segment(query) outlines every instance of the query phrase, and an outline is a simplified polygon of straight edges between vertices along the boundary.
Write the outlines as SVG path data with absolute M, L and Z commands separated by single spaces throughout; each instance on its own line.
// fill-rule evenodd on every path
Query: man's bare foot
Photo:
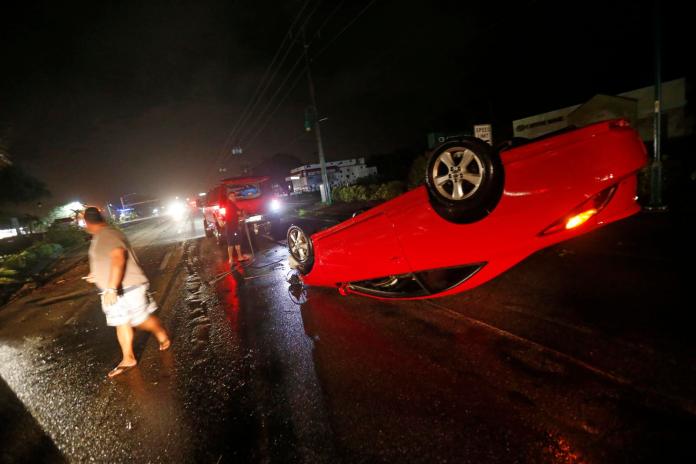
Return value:
M 159 350 L 162 351 L 166 351 L 171 345 L 171 341 L 168 337 L 165 341 L 159 343 Z
M 108 373 L 108 378 L 113 378 L 125 373 L 131 369 L 137 366 L 137 361 L 136 363 L 129 365 L 120 364 L 115 368 Z

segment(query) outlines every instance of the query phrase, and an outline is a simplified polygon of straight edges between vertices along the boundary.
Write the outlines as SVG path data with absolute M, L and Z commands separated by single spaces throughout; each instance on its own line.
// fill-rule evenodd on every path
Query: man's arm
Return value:
M 117 290 L 121 285 L 125 271 L 127 253 L 125 249 L 121 247 L 116 247 L 110 253 L 110 259 L 111 263 L 110 268 L 110 272 L 108 282 L 108 287 L 105 291 L 103 298 L 104 303 L 107 307 L 113 304 L 117 301 Z

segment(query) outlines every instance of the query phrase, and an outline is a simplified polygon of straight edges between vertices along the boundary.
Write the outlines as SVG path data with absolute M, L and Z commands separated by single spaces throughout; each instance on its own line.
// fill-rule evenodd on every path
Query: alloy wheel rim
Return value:
M 484 174 L 483 163 L 478 155 L 469 149 L 461 147 L 455 147 L 439 154 L 432 167 L 432 176 L 434 187 L 440 195 L 449 200 L 460 201 L 470 197 L 475 194 L 481 186 Z
M 309 242 L 306 236 L 299 228 L 294 228 L 290 233 L 288 237 L 288 243 L 289 249 L 294 258 L 301 262 L 305 262 L 309 256 Z

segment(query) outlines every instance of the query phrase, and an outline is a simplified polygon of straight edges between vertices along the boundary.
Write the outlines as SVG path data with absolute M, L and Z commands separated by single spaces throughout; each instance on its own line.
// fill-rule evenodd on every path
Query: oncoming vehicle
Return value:
M 226 212 L 225 207 L 229 194 L 234 191 L 238 208 L 243 212 L 251 232 L 260 233 L 266 230 L 282 210 L 282 202 L 263 185 L 270 179 L 264 175 L 257 177 L 240 177 L 223 179 L 220 184 L 207 193 L 201 205 L 204 217 L 203 222 L 205 232 L 207 237 L 215 237 L 220 243 L 223 238 L 224 219 Z
M 342 294 L 352 293 L 378 298 L 417 299 L 445 296 L 473 288 L 495 277 L 538 250 L 585 233 L 638 212 L 640 208 L 637 202 L 637 173 L 647 162 L 646 148 L 638 135 L 623 119 L 595 124 L 496 150 L 478 139 L 463 138 L 446 142 L 431 154 L 426 169 L 426 184 L 330 228 L 311 235 L 300 227 L 291 226 L 286 235 L 292 264 L 298 269 L 305 285 L 337 287 Z

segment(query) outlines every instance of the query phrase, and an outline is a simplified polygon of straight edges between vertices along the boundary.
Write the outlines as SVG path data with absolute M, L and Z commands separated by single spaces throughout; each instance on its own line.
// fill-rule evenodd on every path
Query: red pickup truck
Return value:
M 283 209 L 282 201 L 274 195 L 266 184 L 270 177 L 258 176 L 256 177 L 239 177 L 223 179 L 220 183 L 206 194 L 205 198 L 199 201 L 199 205 L 202 209 L 204 218 L 203 223 L 205 232 L 207 237 L 215 237 L 219 243 L 224 240 L 225 207 L 229 193 L 235 192 L 237 206 L 243 214 L 244 219 L 250 230 L 257 234 L 262 231 L 267 231 L 272 220 L 277 218 Z

